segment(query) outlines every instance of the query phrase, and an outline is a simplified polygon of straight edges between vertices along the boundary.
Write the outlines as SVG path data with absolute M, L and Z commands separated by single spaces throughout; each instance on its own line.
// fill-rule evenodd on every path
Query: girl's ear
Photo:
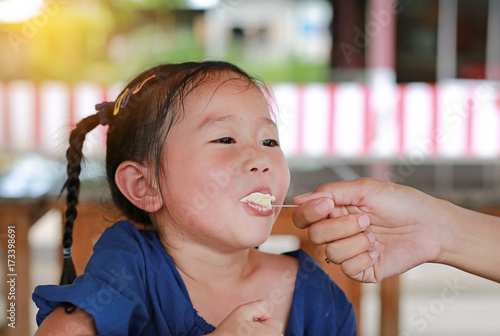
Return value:
M 135 206 L 147 212 L 152 213 L 157 211 L 163 206 L 163 200 L 157 186 L 151 178 L 151 175 L 148 168 L 141 164 L 133 161 L 124 161 L 118 167 L 115 174 L 115 183 L 124 196 Z

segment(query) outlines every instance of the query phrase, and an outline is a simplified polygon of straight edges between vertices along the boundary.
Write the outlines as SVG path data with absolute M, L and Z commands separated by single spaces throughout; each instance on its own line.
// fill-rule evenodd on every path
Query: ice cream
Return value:
M 271 207 L 271 202 L 275 201 L 276 197 L 269 194 L 265 194 L 258 192 L 254 192 L 245 197 L 240 200 L 240 202 L 247 203 L 251 203 L 259 205 L 266 207 Z

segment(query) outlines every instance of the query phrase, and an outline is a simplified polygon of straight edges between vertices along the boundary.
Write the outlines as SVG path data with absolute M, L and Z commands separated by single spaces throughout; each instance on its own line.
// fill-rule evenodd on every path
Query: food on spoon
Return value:
M 240 202 L 247 203 L 251 203 L 259 205 L 266 207 L 270 207 L 271 206 L 271 202 L 275 201 L 276 197 L 269 194 L 265 194 L 258 192 L 254 192 L 245 197 L 240 200 Z

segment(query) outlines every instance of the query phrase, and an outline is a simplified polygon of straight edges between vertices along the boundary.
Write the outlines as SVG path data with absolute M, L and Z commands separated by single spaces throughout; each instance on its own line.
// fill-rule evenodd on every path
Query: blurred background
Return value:
M 0 329 L 6 334 L 24 335 L 33 333 L 35 308 L 18 296 L 31 293 L 35 285 L 58 282 L 60 267 L 61 210 L 53 205 L 65 177 L 64 155 L 68 133 L 78 120 L 95 112 L 94 105 L 104 100 L 113 100 L 122 85 L 139 72 L 159 63 L 220 59 L 230 61 L 270 84 L 276 99 L 282 146 L 293 174 L 289 197 L 313 190 L 324 183 L 368 176 L 408 185 L 463 206 L 500 215 L 500 0 L 485 0 L 191 0 L 0 0 L 0 196 L 1 242 L 6 242 L 7 226 L 16 226 L 17 286 L 17 324 L 30 326 L 25 333 L 8 327 L 9 319 L 0 318 Z M 500 285 L 441 265 L 422 265 L 389 282 L 390 294 L 383 292 L 383 285 L 361 285 L 360 320 L 362 335 L 498 335 L 500 331 Z M 90 134 L 85 149 L 88 160 L 83 173 L 83 200 L 106 198 L 103 182 L 103 145 L 105 130 L 97 130 Z M 7 292 L 6 245 L 1 251 L 1 293 Z M 7 316 L 8 295 L 0 295 L 0 316 Z M 442 292 L 451 286 L 455 296 L 444 301 Z M 393 330 L 383 329 L 388 320 Z

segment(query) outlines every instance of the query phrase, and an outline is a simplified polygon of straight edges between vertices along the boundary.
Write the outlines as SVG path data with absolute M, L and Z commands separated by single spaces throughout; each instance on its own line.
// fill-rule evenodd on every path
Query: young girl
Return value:
M 254 248 L 267 240 L 279 211 L 270 204 L 282 204 L 289 185 L 290 173 L 279 145 L 277 127 L 273 120 L 263 86 L 239 68 L 223 61 L 161 65 L 145 72 L 132 81 L 114 102 L 97 105 L 98 113 L 82 120 L 71 134 L 67 153 L 68 163 L 66 228 L 64 240 L 65 264 L 61 286 L 38 286 L 32 296 L 39 309 L 37 335 L 261 335 L 356 335 L 355 312 L 344 294 L 311 257 L 301 250 L 284 255 L 266 254 Z M 87 265 L 84 274 L 75 279 L 70 258 L 71 232 L 78 200 L 80 166 L 85 135 L 100 124 L 110 126 L 107 135 L 106 170 L 113 200 L 129 221 L 120 221 L 106 230 L 94 247 L 94 253 Z M 154 230 L 139 230 L 131 223 L 144 225 Z

